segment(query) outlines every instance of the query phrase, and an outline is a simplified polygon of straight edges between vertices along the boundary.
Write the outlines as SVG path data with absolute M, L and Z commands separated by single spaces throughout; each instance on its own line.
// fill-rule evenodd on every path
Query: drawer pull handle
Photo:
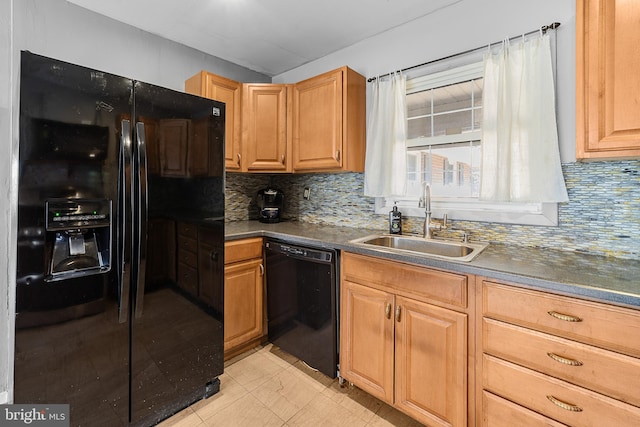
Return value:
M 557 319 L 569 322 L 582 322 L 583 319 L 579 317 L 561 313 L 554 311 L 549 311 L 548 314 L 553 317 Z
M 265 269 L 263 264 L 262 263 L 259 265 L 260 269 L 260 276 L 264 276 Z
M 391 304 L 389 303 L 387 303 L 385 309 L 385 315 L 387 319 L 390 319 L 391 317 Z
M 558 355 L 552 352 L 548 352 L 547 355 L 552 359 L 560 363 L 571 366 L 582 366 L 583 362 L 580 361 L 575 359 L 566 358 Z
M 395 318 L 396 322 L 400 322 L 401 316 L 401 306 L 397 306 L 395 312 Z
M 551 395 L 546 395 L 547 399 L 557 406 L 568 411 L 575 412 L 581 412 L 584 410 L 578 406 L 568 403 L 562 401 L 558 399 Z

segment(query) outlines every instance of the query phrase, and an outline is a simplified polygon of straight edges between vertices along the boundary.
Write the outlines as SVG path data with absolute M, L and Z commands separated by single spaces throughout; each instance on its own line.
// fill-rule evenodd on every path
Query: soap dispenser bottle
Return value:
M 393 209 L 389 213 L 389 234 L 402 234 L 402 214 L 394 203 Z

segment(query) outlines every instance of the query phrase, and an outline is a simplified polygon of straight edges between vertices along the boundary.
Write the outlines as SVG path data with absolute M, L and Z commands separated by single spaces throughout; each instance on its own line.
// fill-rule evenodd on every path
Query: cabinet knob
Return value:
M 284 164 L 285 162 L 285 154 L 282 154 L 281 157 L 281 163 Z
M 339 161 L 341 160 L 341 152 L 342 151 L 338 150 L 336 152 L 336 160 Z
M 395 312 L 395 318 L 396 322 L 400 322 L 401 318 L 401 306 L 397 306 Z
M 210 259 L 217 262 L 219 258 L 219 253 L 216 251 L 211 251 L 210 254 Z

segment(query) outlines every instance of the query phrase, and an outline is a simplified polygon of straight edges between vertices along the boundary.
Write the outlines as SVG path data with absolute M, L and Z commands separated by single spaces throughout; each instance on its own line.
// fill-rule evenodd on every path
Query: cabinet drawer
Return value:
M 188 251 L 181 248 L 179 248 L 178 253 L 178 262 L 197 269 L 197 256 L 195 252 Z
M 508 286 L 485 281 L 483 285 L 483 315 L 489 317 L 573 339 L 630 355 L 640 358 L 640 311 L 581 300 Z
M 262 238 L 251 238 L 253 239 L 248 239 L 229 241 L 225 243 L 225 264 L 228 264 L 251 259 L 262 258 Z
M 539 427 L 566 427 L 566 425 L 554 421 L 542 415 L 515 404 L 483 390 L 483 418 L 482 427 L 512 427 L 516 426 Z
M 603 426 L 629 427 L 640 425 L 640 408 L 622 402 L 531 370 L 488 355 L 483 355 L 483 384 L 485 389 L 553 419 L 576 427 L 587 426 Z
M 385 290 L 393 291 L 398 294 L 405 295 L 427 301 L 437 301 L 466 309 L 468 300 L 467 289 L 467 277 L 455 274 L 412 265 L 389 261 L 378 258 L 359 255 L 348 253 L 344 253 L 341 259 L 342 269 L 345 273 L 345 279 L 353 282 L 379 286 Z
M 178 285 L 189 292 L 194 295 L 198 295 L 198 274 L 196 269 L 182 263 L 178 263 Z
M 484 352 L 559 378 L 635 405 L 640 407 L 640 396 L 637 392 L 640 384 L 640 359 L 613 352 L 505 323 L 489 319 L 483 319 L 483 348 Z
M 181 235 L 195 239 L 197 238 L 197 228 L 194 224 L 180 222 L 177 225 L 178 234 Z
M 189 237 L 185 237 L 184 235 L 178 235 L 178 245 L 179 249 L 184 250 L 186 250 L 192 252 L 197 252 L 197 240 Z

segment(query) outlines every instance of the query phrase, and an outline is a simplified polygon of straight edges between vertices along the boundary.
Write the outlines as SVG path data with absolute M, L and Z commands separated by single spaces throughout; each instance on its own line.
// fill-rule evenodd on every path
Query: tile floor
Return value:
M 193 405 L 160 424 L 160 427 L 207 427 L 211 426 L 238 427 L 277 426 L 281 427 L 318 426 L 376 427 L 389 426 L 417 427 L 422 425 L 375 398 L 354 387 L 340 387 L 337 381 L 315 372 L 294 357 L 270 344 L 246 353 L 228 362 L 225 366 L 225 372 L 221 377 L 221 390 L 215 395 Z

